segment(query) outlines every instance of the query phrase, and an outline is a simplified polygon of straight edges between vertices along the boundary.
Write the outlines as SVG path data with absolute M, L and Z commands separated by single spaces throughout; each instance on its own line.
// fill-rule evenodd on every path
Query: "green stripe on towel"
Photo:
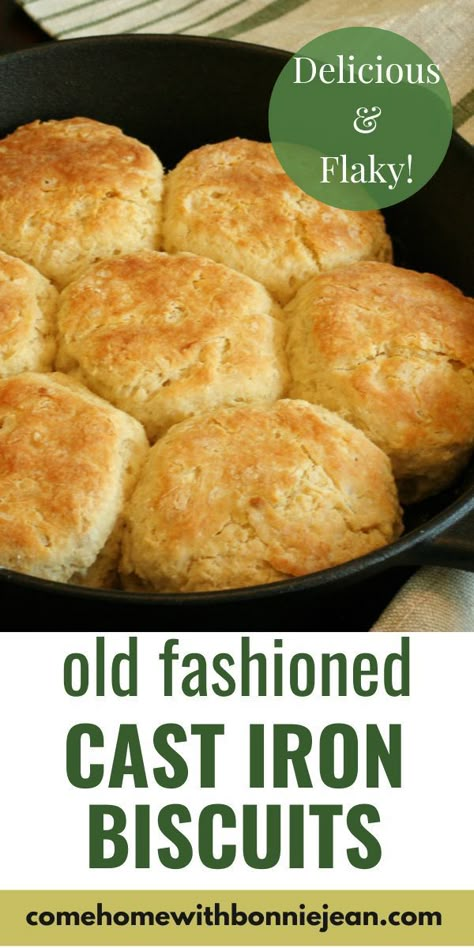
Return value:
M 58 31 L 58 36 L 61 38 L 80 29 L 88 29 L 120 17 L 125 17 L 137 10 L 153 5 L 157 5 L 161 0 L 142 0 L 140 2 L 122 10 L 94 20 L 78 23 L 72 27 Z M 192 2 L 172 12 L 165 13 L 163 16 L 157 18 L 152 22 L 157 22 L 162 19 L 175 15 L 179 12 L 197 4 L 203 2 L 203 0 L 192 0 Z M 70 11 L 61 11 L 61 14 L 55 14 L 55 16 L 61 16 Z M 119 32 L 128 32 L 126 28 Z M 88 0 L 88 6 L 91 0 Z M 92 0 L 93 4 L 96 1 Z
M 232 38 L 239 34 L 258 27 L 278 18 L 306 4 L 309 0 L 274 0 L 261 9 L 232 25 L 228 27 L 210 34 L 209 35 L 220 38 Z
M 474 87 L 453 107 L 453 122 L 454 128 L 458 128 L 471 118 L 474 114 Z

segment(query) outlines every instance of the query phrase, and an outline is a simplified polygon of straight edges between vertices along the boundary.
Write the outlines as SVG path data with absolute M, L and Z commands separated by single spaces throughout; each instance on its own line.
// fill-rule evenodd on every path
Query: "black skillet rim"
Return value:
M 324 589 L 366 578 L 386 568 L 406 563 L 411 554 L 416 554 L 409 561 L 415 564 L 419 550 L 421 564 L 423 548 L 474 512 L 474 484 L 459 498 L 424 524 L 410 531 L 406 536 L 366 555 L 324 570 L 263 585 L 208 592 L 186 593 L 139 593 L 120 590 L 96 589 L 39 578 L 0 567 L 0 580 L 36 590 L 100 601 L 138 605 L 201 605 L 244 601 L 311 589 Z M 292 56 L 290 51 L 246 42 L 194 35 L 168 34 L 122 34 L 86 37 L 67 40 L 46 42 L 38 46 L 4 54 L 0 62 L 30 58 L 50 54 L 52 50 L 66 47 L 82 47 L 128 44 L 132 41 L 139 44 L 217 46 L 229 51 L 236 48 L 260 55 L 283 59 Z M 470 145 L 454 130 L 450 146 L 474 154 Z M 448 553 L 444 555 L 448 562 Z

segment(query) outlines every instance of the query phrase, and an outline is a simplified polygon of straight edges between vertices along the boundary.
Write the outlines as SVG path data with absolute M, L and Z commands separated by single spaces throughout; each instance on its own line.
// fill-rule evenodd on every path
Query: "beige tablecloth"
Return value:
M 370 0 L 350 5 L 343 0 L 251 0 L 130 0 L 23 0 L 23 7 L 53 37 L 64 38 L 125 32 L 140 33 L 176 32 L 238 39 L 295 51 L 314 36 L 329 30 L 352 25 L 371 25 L 393 29 L 419 45 L 440 65 L 453 101 L 455 126 L 465 137 L 474 143 L 474 75 L 473 64 L 474 8 L 471 0 L 436 0 L 421 4 L 416 0 Z
M 126 32 L 137 33 L 184 33 L 236 39 L 294 51 L 322 32 L 350 25 L 378 26 L 394 30 L 421 46 L 441 68 L 453 101 L 455 126 L 469 141 L 474 142 L 474 70 L 473 66 L 474 8 L 471 0 L 436 0 L 421 4 L 416 0 L 369 0 L 349 6 L 345 0 L 234 0 L 23 0 L 24 9 L 53 37 L 65 38 Z M 376 631 L 474 631 L 474 575 L 459 571 L 428 568 L 419 571 L 404 587 L 376 624 Z

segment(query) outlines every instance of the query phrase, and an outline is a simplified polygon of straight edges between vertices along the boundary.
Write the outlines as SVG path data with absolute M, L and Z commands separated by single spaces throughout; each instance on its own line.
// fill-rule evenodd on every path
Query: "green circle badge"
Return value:
M 440 165 L 448 147 L 452 128 L 452 110 L 449 92 L 436 63 L 416 45 L 394 32 L 370 27 L 350 27 L 329 32 L 313 39 L 295 54 L 283 69 L 274 85 L 269 108 L 269 128 L 274 149 L 285 171 L 304 191 L 328 205 L 349 209 L 366 210 L 390 206 L 408 198 L 427 183 Z

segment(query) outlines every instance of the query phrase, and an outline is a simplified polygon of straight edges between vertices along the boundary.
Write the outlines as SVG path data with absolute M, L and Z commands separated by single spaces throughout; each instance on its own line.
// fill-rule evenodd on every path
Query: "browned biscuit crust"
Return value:
M 361 259 L 391 260 L 391 242 L 386 232 L 382 215 L 378 212 L 345 211 L 325 205 L 304 193 L 284 172 L 270 144 L 235 138 L 231 140 L 204 146 L 188 154 L 167 177 L 165 187 L 163 233 L 165 250 L 172 252 L 183 250 L 205 255 L 247 274 L 260 282 L 282 303 L 287 302 L 300 286 L 316 273 Z
M 156 248 L 159 242 L 163 169 L 159 160 L 147 146 L 123 134 L 118 128 L 89 119 L 78 117 L 61 121 L 35 122 L 19 128 L 0 143 L 0 248 L 29 262 L 61 288 L 69 282 L 87 265 L 98 259 L 125 252 Z
M 390 464 L 386 456 L 358 431 L 336 415 L 306 402 L 283 400 L 270 405 L 221 409 L 174 426 L 152 449 L 127 509 L 121 570 L 127 587 L 168 591 L 193 592 L 266 583 L 330 567 L 380 547 L 397 537 L 401 530 L 400 512 Z
M 15 375 L 27 370 L 46 372 L 51 370 L 56 350 L 56 325 L 55 321 L 58 299 L 58 293 L 51 283 L 36 270 L 19 259 L 10 256 L 0 251 L 0 377 Z
M 0 381 L 0 565 L 21 572 L 66 583 L 75 574 L 83 575 L 96 561 L 118 524 L 125 499 L 131 491 L 148 448 L 144 432 L 138 422 L 99 399 L 77 383 L 58 373 L 42 375 L 27 373 Z M 116 565 L 109 562 L 101 571 L 101 579 Z M 113 543 L 113 556 L 118 557 L 118 545 Z
M 411 501 L 437 491 L 449 483 L 465 462 L 474 444 L 474 302 L 441 278 L 375 262 L 364 262 L 315 278 L 302 288 L 286 309 L 289 322 L 288 352 L 292 378 L 291 396 L 319 403 L 338 412 L 362 430 L 390 456 L 403 501 Z
M 273 401 L 282 395 L 288 381 L 282 313 L 264 288 L 247 277 L 208 259 L 189 254 L 169 255 L 162 253 L 142 252 L 101 262 L 90 268 L 62 293 L 59 317 L 60 342 L 57 367 L 72 374 L 97 393 L 140 420 L 152 441 L 171 425 L 195 413 L 223 404 L 256 400 Z

